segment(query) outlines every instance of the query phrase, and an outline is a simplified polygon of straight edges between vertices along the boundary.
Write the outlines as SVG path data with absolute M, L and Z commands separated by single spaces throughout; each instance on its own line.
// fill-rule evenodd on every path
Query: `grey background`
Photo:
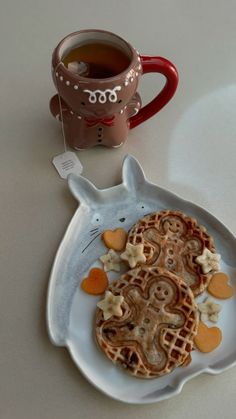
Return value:
M 4 419 L 55 418 L 91 418 L 98 414 L 102 418 L 125 418 L 131 415 L 137 419 L 147 416 L 151 418 L 233 418 L 235 413 L 236 373 L 235 367 L 216 377 L 205 375 L 198 377 L 187 384 L 179 396 L 157 404 L 142 406 L 130 406 L 111 400 L 92 387 L 79 373 L 65 349 L 55 347 L 49 342 L 45 320 L 45 307 L 48 278 L 55 253 L 77 204 L 69 192 L 66 183 L 60 179 L 51 163 L 52 158 L 64 150 L 60 127 L 51 117 L 48 110 L 48 101 L 55 92 L 50 73 L 51 51 L 66 34 L 84 28 L 98 28 L 110 30 L 124 37 L 142 53 L 164 56 L 175 63 L 180 73 L 179 88 L 172 102 L 155 117 L 132 131 L 126 144 L 117 150 L 99 148 L 78 153 L 84 168 L 83 174 L 102 189 L 120 182 L 121 166 L 124 155 L 131 153 L 140 161 L 149 179 L 203 206 L 212 212 L 236 234 L 235 115 L 235 71 L 236 65 L 235 42 L 235 23 L 236 1 L 146 0 L 147 1 L 119 0 L 18 1 L 1 2 L 0 26 L 1 76 L 0 115 L 0 157 L 1 234 L 0 249 L 1 262 L 0 299 L 0 417 Z M 144 77 L 139 89 L 144 102 L 148 101 L 163 84 L 162 76 L 152 75 Z

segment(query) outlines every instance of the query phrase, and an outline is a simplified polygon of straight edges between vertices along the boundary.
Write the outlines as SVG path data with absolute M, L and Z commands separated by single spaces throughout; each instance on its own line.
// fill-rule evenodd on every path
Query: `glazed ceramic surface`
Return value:
M 81 282 L 91 268 L 95 266 L 102 266 L 99 261 L 99 257 L 107 251 L 101 239 L 101 235 L 104 230 L 121 227 L 128 231 L 133 224 L 140 218 L 149 213 L 166 209 L 180 210 L 197 219 L 199 223 L 205 226 L 214 239 L 217 251 L 222 256 L 221 271 L 229 275 L 232 284 L 236 286 L 236 239 L 228 229 L 210 213 L 190 202 L 184 200 L 174 194 L 147 181 L 140 165 L 132 156 L 128 155 L 125 159 L 123 165 L 123 182 L 119 185 L 103 190 L 99 190 L 85 178 L 71 175 L 68 182 L 73 195 L 81 203 L 70 223 L 57 253 L 52 270 L 49 285 L 47 307 L 47 320 L 50 339 L 55 345 L 67 347 L 76 365 L 92 384 L 112 398 L 129 403 L 150 403 L 159 401 L 178 394 L 186 382 L 195 376 L 205 372 L 212 374 L 217 374 L 236 364 L 236 328 L 233 320 L 236 315 L 236 297 L 220 302 L 222 308 L 218 325 L 222 331 L 223 337 L 221 345 L 212 353 L 204 354 L 193 350 L 191 364 L 186 367 L 180 367 L 170 374 L 153 380 L 147 380 L 137 379 L 129 376 L 122 370 L 113 365 L 101 352 L 96 344 L 93 332 L 96 304 L 100 297 L 96 297 L 85 294 L 80 287 Z M 120 274 L 108 272 L 110 280 L 117 278 Z M 203 301 L 207 294 L 206 292 L 198 298 L 197 302 Z
M 175 93 L 178 82 L 178 74 L 174 65 L 163 57 L 142 56 L 127 42 L 115 34 L 100 30 L 86 30 L 73 33 L 64 38 L 55 49 L 52 58 L 52 75 L 55 86 L 58 92 L 50 101 L 50 108 L 53 115 L 63 121 L 66 140 L 69 145 L 76 149 L 84 149 L 99 145 L 110 147 L 117 147 L 123 144 L 128 135 L 128 131 L 152 116 L 165 106 Z M 77 45 L 91 42 L 91 40 L 115 45 L 129 57 L 129 66 L 119 74 L 112 77 L 96 79 L 82 76 L 69 70 L 62 62 L 63 56 Z M 166 77 L 166 84 L 154 99 L 147 105 L 141 108 L 141 98 L 137 91 L 140 78 L 144 73 L 158 72 Z

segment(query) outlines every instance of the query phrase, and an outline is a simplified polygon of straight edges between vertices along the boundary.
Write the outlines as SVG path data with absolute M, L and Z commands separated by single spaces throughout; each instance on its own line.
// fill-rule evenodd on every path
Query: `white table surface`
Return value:
M 236 2 L 228 0 L 175 0 L 118 1 L 113 0 L 21 1 L 9 0 L 1 3 L 0 25 L 1 63 L 1 110 L 0 114 L 1 198 L 0 361 L 0 418 L 5 419 L 38 419 L 91 418 L 98 415 L 102 418 L 167 418 L 234 418 L 236 404 L 236 368 L 231 369 L 217 376 L 202 375 L 188 382 L 178 397 L 155 404 L 142 406 L 128 405 L 110 399 L 91 386 L 80 374 L 65 349 L 55 347 L 49 342 L 45 322 L 45 309 L 48 280 L 54 256 L 66 228 L 77 206 L 64 181 L 59 178 L 51 163 L 51 158 L 64 150 L 59 124 L 49 115 L 48 103 L 55 90 L 51 79 L 50 64 L 52 50 L 66 34 L 84 28 L 103 28 L 119 34 L 135 46 L 141 53 L 164 56 L 174 62 L 179 70 L 180 80 L 178 90 L 172 101 L 159 114 L 132 131 L 125 145 L 118 150 L 98 148 L 78 153 L 84 168 L 83 174 L 100 188 L 105 188 L 120 182 L 122 160 L 127 153 L 131 153 L 141 162 L 148 179 L 204 207 L 212 212 L 236 234 L 236 81 L 235 26 Z M 146 103 L 162 85 L 162 78 L 155 74 L 143 78 L 139 89 Z

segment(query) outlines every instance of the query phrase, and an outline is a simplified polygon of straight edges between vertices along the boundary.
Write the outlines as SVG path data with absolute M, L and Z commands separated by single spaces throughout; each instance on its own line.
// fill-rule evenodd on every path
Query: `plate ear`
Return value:
M 142 185 L 146 182 L 146 179 L 142 168 L 138 161 L 131 155 L 127 155 L 124 160 L 122 170 L 122 176 L 123 182 L 129 191 L 137 191 L 140 187 Z
M 78 176 L 74 174 L 70 174 L 68 177 L 68 184 L 71 191 L 76 200 L 77 200 L 81 203 L 85 203 L 91 207 L 93 202 L 98 202 L 98 196 L 99 194 L 97 189 L 90 181 L 85 178 L 81 176 Z

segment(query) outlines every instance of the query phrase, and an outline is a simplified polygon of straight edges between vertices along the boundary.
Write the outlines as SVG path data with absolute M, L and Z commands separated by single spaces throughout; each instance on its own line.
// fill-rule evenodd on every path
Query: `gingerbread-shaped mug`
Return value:
M 93 29 L 75 32 L 65 37 L 54 50 L 52 58 L 52 76 L 58 94 L 52 97 L 50 104 L 51 113 L 62 122 L 66 141 L 73 149 L 84 149 L 99 145 L 110 147 L 119 147 L 127 139 L 128 131 L 151 117 L 166 105 L 175 93 L 178 82 L 178 74 L 174 65 L 164 57 L 148 56 L 142 56 L 127 42 L 115 34 L 106 31 Z M 166 80 L 165 86 L 150 103 L 142 108 L 140 95 L 136 92 L 141 75 L 151 72 L 157 72 L 165 76 Z

